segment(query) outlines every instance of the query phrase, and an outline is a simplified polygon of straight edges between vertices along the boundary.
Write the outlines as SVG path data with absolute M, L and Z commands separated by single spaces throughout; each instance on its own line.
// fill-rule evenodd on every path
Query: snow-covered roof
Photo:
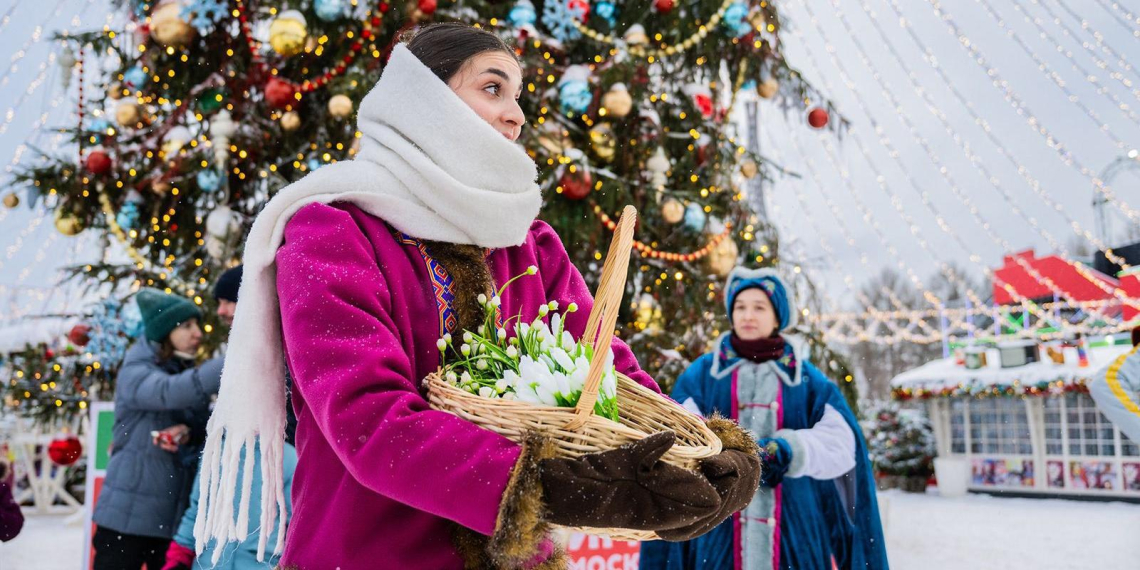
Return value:
M 978 393 L 994 389 L 1023 388 L 1025 392 L 1038 393 L 1042 386 L 1051 384 L 1061 388 L 1074 385 L 1082 385 L 1099 370 L 1107 366 L 1119 356 L 1131 350 L 1131 346 L 1125 344 L 1093 346 L 1088 352 L 1088 365 L 1083 367 L 1072 359 L 1066 359 L 1066 364 L 1057 364 L 1047 357 L 1042 361 L 1017 367 L 1001 368 L 994 357 L 987 358 L 988 366 L 978 369 L 970 369 L 958 364 L 953 357 L 936 360 L 898 375 L 890 383 L 896 397 L 914 397 L 947 396 Z

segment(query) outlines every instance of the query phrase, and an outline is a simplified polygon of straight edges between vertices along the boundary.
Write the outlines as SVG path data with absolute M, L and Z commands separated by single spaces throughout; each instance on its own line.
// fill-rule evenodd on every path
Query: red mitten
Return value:
M 194 550 L 185 547 L 172 540 L 166 554 L 166 563 L 161 570 L 180 570 L 184 569 L 188 570 L 193 567 L 195 556 Z

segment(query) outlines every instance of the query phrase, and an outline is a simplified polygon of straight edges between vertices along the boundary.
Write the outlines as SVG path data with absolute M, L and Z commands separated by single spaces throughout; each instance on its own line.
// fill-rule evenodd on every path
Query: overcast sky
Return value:
M 774 103 L 762 102 L 762 152 L 802 176 L 781 179 L 766 188 L 769 210 L 797 258 L 805 261 L 837 307 L 857 307 L 847 282 L 858 285 L 887 265 L 926 280 L 950 260 L 982 277 L 982 267 L 997 267 L 1006 251 L 1033 248 L 1042 253 L 1075 245 L 1074 223 L 1095 235 L 1092 178 L 1140 143 L 1140 70 L 1124 68 L 1131 61 L 1140 65 L 1140 0 L 954 0 L 809 0 L 776 3 L 786 21 L 782 39 L 788 60 L 836 104 L 851 126 L 843 136 L 808 128 L 804 112 L 784 114 Z M 74 122 L 74 90 L 63 97 L 59 66 L 49 59 L 57 48 L 46 40 L 52 30 L 101 28 L 110 14 L 105 0 L 2 1 L 0 5 L 0 160 L 5 181 L 13 161 L 31 159 L 28 143 L 51 149 L 55 136 L 43 128 Z M 54 230 L 51 218 L 22 209 L 0 209 L 0 322 L 27 313 L 74 309 L 76 295 L 52 287 L 56 268 L 102 250 L 95 236 L 64 237 Z M 1111 191 L 1125 206 L 1112 205 L 1116 233 L 1126 232 L 1124 211 L 1140 220 L 1140 163 L 1112 179 Z M 973 115 L 989 126 L 989 137 Z

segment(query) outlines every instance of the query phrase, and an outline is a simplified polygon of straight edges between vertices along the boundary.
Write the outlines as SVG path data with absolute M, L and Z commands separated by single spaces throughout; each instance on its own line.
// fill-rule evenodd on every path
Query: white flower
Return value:
M 465 343 L 469 343 L 468 344 L 473 342 L 473 336 L 469 331 L 465 331 L 463 335 L 463 339 Z
M 484 294 L 480 294 L 477 299 L 480 305 L 486 305 L 488 301 L 488 297 Z
M 513 359 L 518 357 L 518 349 L 514 346 L 508 346 L 506 350 L 506 354 Z
M 498 328 L 496 332 L 497 332 L 497 338 L 500 339 L 505 339 L 507 335 L 506 329 L 502 328 Z
M 501 298 L 498 296 L 493 296 L 491 300 L 491 305 L 496 307 L 500 307 L 501 305 Z
M 467 344 L 463 344 L 460 349 L 461 353 L 464 357 L 466 357 L 470 356 L 471 352 L 471 346 Z
M 574 340 L 572 335 L 567 331 L 563 331 L 561 339 L 561 346 L 565 351 L 570 352 L 574 352 L 578 348 L 578 344 Z
M 452 335 L 449 333 L 445 333 L 443 336 L 443 340 L 449 345 L 452 341 Z
M 492 397 L 494 393 L 493 389 L 484 385 L 483 387 L 480 387 L 478 392 L 481 397 L 488 398 Z
M 577 311 L 579 306 L 575 303 L 571 302 L 567 307 L 566 313 L 573 313 Z
M 547 305 L 551 311 L 555 311 L 558 309 L 559 305 L 557 301 L 550 301 Z
M 503 401 L 504 400 L 515 400 L 516 398 L 515 394 L 511 392 L 505 392 L 502 396 Z
M 445 350 L 446 350 L 447 344 L 445 340 L 441 338 L 437 342 L 437 347 L 441 352 Z
M 537 274 L 538 270 L 537 266 L 532 265 L 527 268 L 527 275 L 533 275 Z
M 477 370 L 485 370 L 489 367 L 486 361 L 481 359 L 477 361 L 476 366 Z
M 453 384 L 457 383 L 458 379 L 457 375 L 454 371 L 450 371 L 446 373 L 445 377 L 447 381 Z
M 516 327 L 516 331 L 518 336 L 522 336 L 526 335 L 531 326 L 526 323 L 521 323 Z
M 468 384 L 472 382 L 472 378 L 469 372 L 465 371 L 464 371 L 461 377 L 461 382 L 464 384 Z
M 541 318 L 546 317 L 549 313 L 550 309 L 548 305 L 542 305 L 541 307 L 540 305 L 538 312 L 538 316 Z
M 495 383 L 495 388 L 499 393 L 503 393 L 507 389 L 508 385 L 506 381 L 501 379 Z

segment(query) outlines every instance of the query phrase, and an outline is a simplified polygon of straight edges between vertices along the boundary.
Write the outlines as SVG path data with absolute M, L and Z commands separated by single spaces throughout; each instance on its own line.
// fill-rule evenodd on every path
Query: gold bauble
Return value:
M 746 159 L 741 165 L 741 172 L 745 178 L 750 179 L 754 178 L 758 173 L 758 165 L 752 159 Z
M 57 210 L 55 216 L 55 228 L 61 233 L 66 236 L 73 236 L 78 234 L 84 230 L 82 221 L 76 217 L 71 215 L 64 215 L 61 210 Z
M 351 116 L 354 110 L 354 105 L 352 100 L 347 95 L 339 94 L 332 97 L 328 103 L 329 114 L 338 119 L 345 119 Z
M 273 21 L 269 29 L 271 47 L 280 55 L 288 57 L 298 54 L 303 51 L 308 34 L 306 21 L 301 13 L 295 10 L 285 11 Z
M 151 184 L 151 191 L 160 196 L 165 195 L 171 188 L 170 183 L 164 180 L 157 180 Z
M 613 135 L 612 130 L 608 124 L 603 123 L 595 126 L 589 132 L 591 142 L 591 146 L 594 152 L 598 157 L 607 162 L 612 160 L 616 152 L 616 142 Z
M 132 100 L 120 102 L 115 111 L 116 122 L 121 126 L 126 127 L 134 127 L 139 123 L 141 116 L 141 110 L 138 104 Z
M 115 100 L 119 100 L 123 96 L 122 92 L 123 88 L 120 83 L 117 82 L 110 85 L 107 91 L 107 95 L 109 99 Z
M 11 209 L 15 208 L 19 205 L 20 201 L 18 195 L 15 193 L 10 193 L 4 196 L 3 201 L 4 206 Z
M 644 27 L 640 24 L 635 24 L 626 31 L 623 38 L 627 44 L 632 46 L 637 45 L 645 45 L 649 43 L 649 38 L 645 31 Z
M 195 31 L 194 27 L 180 17 L 181 6 L 179 2 L 173 1 L 162 5 L 155 9 L 151 16 L 150 29 L 150 36 L 163 46 L 178 48 L 188 44 L 193 37 Z
M 763 98 L 770 99 L 776 95 L 779 89 L 779 82 L 773 78 L 769 78 L 759 83 L 757 87 L 758 94 Z
M 626 86 L 622 83 L 617 83 L 603 96 L 601 104 L 607 111 L 607 115 L 617 118 L 622 118 L 628 115 L 632 109 L 633 102 Z
M 714 272 L 718 277 L 727 277 L 737 263 L 737 258 L 739 254 L 738 248 L 731 236 L 727 236 L 712 250 L 708 256 L 708 263 L 710 270 Z
M 294 111 L 289 111 L 282 115 L 280 119 L 280 123 L 283 129 L 288 132 L 294 131 L 300 127 L 301 123 L 301 119 L 298 113 Z
M 676 224 L 683 220 L 685 211 L 684 205 L 679 201 L 673 198 L 668 198 L 662 205 L 661 211 L 663 219 L 670 224 Z

